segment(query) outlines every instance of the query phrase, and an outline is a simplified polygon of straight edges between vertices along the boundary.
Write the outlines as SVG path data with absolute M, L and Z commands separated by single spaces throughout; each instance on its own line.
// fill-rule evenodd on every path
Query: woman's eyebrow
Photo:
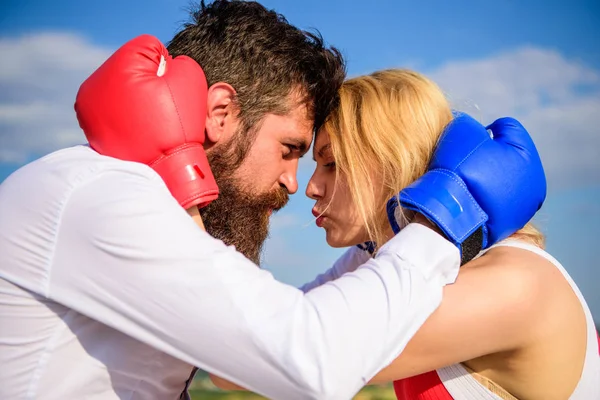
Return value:
M 320 148 L 317 153 L 319 156 L 320 157 L 324 157 L 324 153 L 331 148 L 331 143 L 327 143 Z M 316 161 L 314 157 L 313 155 L 313 160 Z

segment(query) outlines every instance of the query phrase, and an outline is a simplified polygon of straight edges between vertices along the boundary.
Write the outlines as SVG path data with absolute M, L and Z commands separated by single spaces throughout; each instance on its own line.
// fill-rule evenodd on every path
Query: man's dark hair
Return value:
M 345 63 L 339 51 L 335 47 L 326 48 L 320 34 L 303 31 L 289 24 L 285 17 L 254 2 L 218 0 L 207 6 L 204 1 L 192 13 L 192 21 L 186 24 L 167 46 L 172 56 L 186 55 L 198 62 L 204 70 L 209 85 L 219 82 L 227 82 L 238 92 L 235 100 L 242 126 L 242 132 L 251 132 L 266 113 L 285 114 L 290 106 L 288 97 L 294 89 L 299 89 L 314 121 L 314 131 L 318 130 L 338 100 L 338 91 L 345 77 Z

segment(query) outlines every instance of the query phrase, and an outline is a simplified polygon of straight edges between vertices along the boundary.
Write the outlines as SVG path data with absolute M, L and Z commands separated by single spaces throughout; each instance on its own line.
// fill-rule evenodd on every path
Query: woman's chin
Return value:
M 350 247 L 354 245 L 358 244 L 358 242 L 341 238 L 329 230 L 326 230 L 326 241 L 329 246 L 335 248 L 343 248 Z
M 326 228 L 326 240 L 327 244 L 331 247 L 336 248 L 343 247 L 341 246 L 340 246 L 338 238 L 328 230 Z

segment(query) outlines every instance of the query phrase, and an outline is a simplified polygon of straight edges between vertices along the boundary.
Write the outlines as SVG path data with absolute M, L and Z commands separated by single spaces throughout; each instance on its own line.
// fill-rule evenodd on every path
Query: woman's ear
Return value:
M 222 82 L 218 82 L 209 87 L 208 91 L 207 102 L 206 130 L 207 140 L 209 147 L 221 141 L 227 141 L 237 129 L 238 121 L 234 113 L 235 109 L 234 101 L 236 93 L 235 89 L 229 84 Z

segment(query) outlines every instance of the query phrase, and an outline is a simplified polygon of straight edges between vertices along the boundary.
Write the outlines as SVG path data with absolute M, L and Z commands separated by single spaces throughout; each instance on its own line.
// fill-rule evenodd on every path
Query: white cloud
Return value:
M 0 162 L 22 163 L 33 157 L 45 154 L 59 148 L 84 142 L 85 138 L 78 126 L 73 107 L 77 91 L 82 81 L 110 55 L 111 51 L 94 45 L 78 35 L 64 32 L 45 32 L 13 38 L 9 37 L 0 38 L 0 54 L 4 54 L 0 61 Z
M 289 213 L 285 213 L 285 210 L 277 213 L 272 216 L 270 222 L 270 226 L 271 230 L 281 229 L 285 229 L 289 227 L 299 225 L 299 221 L 297 216 Z
M 600 148 L 600 72 L 574 60 L 567 59 L 556 51 L 526 47 L 517 50 L 503 53 L 481 60 L 452 61 L 434 70 L 423 71 L 441 86 L 456 108 L 469 112 L 483 123 L 490 123 L 500 116 L 512 116 L 518 118 L 530 132 L 542 157 L 551 188 L 563 188 L 569 185 L 600 184 L 600 162 L 597 155 Z

